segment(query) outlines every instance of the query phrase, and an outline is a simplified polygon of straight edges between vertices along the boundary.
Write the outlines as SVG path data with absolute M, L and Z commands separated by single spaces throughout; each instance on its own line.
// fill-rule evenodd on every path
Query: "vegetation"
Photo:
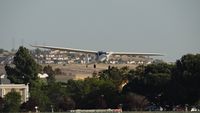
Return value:
M 51 66 L 47 65 L 49 66 L 45 66 L 43 69 L 43 72 L 47 74 L 48 74 L 47 81 L 49 83 L 54 83 L 55 81 L 55 75 L 56 71 L 53 70 Z
M 0 98 L 0 112 L 3 112 L 4 104 L 4 100 L 1 96 Z
M 200 83 L 200 54 L 195 55 L 189 54 L 188 55 L 184 55 L 180 60 L 177 60 L 176 65 L 173 71 L 172 79 L 171 84 L 173 84 L 173 91 L 174 91 L 178 92 L 172 96 L 176 96 L 173 98 L 177 98 L 176 103 L 179 103 L 184 104 L 182 103 L 192 104 L 197 103 L 200 99 L 200 87 L 199 89 Z
M 142 65 L 137 67 L 136 69 L 130 69 L 127 67 L 120 68 L 115 67 L 111 67 L 98 73 L 95 73 L 93 77 L 82 80 L 70 80 L 66 83 L 56 82 L 54 77 L 55 73 L 59 73 L 59 70 L 53 70 L 51 66 L 47 66 L 42 69 L 32 58 L 29 54 L 28 50 L 21 46 L 16 54 L 13 62 L 15 66 L 6 66 L 5 68 L 9 78 L 12 83 L 31 83 L 30 93 L 30 97 L 28 102 L 22 104 L 20 108 L 21 111 L 35 111 L 35 106 L 38 106 L 38 111 L 51 111 L 52 109 L 55 111 L 65 111 L 73 109 L 90 109 L 123 108 L 123 110 L 131 111 L 138 110 L 146 110 L 147 106 L 153 105 L 156 106 L 161 106 L 164 108 L 171 110 L 173 106 L 178 105 L 185 106 L 185 104 L 192 105 L 198 105 L 200 101 L 200 58 L 200 54 L 193 55 L 189 54 L 184 56 L 174 64 L 169 64 L 162 62 L 156 62 L 152 64 L 145 66 Z M 37 78 L 37 73 L 42 71 L 50 75 L 47 79 L 47 81 L 41 80 Z M 9 100 L 6 96 L 6 98 L 0 100 L 1 102 L 5 102 Z M 3 111 L 3 106 L 7 104 L 0 104 L 0 110 Z M 17 109 L 15 110 L 19 110 L 17 105 Z
M 1 111 L 6 112 L 18 112 L 20 109 L 21 95 L 18 93 L 14 91 L 12 91 L 10 92 L 5 95 L 3 103 L 5 105 L 2 106 L 3 110 Z
M 29 55 L 29 50 L 23 47 L 20 47 L 16 54 L 15 55 L 14 60 L 13 62 L 14 66 L 5 66 L 5 69 L 8 76 L 8 80 L 9 78 L 12 84 L 13 83 L 20 84 L 18 83 L 26 84 L 30 83 L 31 84 L 32 82 L 37 80 L 38 79 L 37 75 L 40 70 L 41 70 L 41 66 L 37 64 L 30 54 Z

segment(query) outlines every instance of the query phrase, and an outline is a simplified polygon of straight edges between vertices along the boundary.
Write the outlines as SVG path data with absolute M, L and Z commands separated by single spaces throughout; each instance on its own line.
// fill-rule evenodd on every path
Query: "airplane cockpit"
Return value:
M 102 51 L 98 51 L 96 54 L 96 59 L 97 61 L 101 61 L 101 62 L 105 60 L 107 57 L 107 52 Z
M 98 51 L 96 54 L 97 56 L 106 55 L 108 53 L 103 51 Z

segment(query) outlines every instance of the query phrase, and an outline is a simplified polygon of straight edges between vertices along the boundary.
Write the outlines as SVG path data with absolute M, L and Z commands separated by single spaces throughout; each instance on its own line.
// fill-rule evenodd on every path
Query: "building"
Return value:
M 0 84 L 0 95 L 3 99 L 5 95 L 10 92 L 14 90 L 14 91 L 18 92 L 21 96 L 21 103 L 28 101 L 29 95 L 29 89 L 28 85 L 22 84 Z

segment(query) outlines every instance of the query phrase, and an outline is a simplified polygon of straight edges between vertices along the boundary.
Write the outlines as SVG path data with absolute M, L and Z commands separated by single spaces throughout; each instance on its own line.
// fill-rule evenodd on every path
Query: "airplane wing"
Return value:
M 112 55 L 127 55 L 140 56 L 164 56 L 162 54 L 158 53 L 145 53 L 131 52 L 112 52 Z
M 81 49 L 67 48 L 59 47 L 49 46 L 35 45 L 30 45 L 33 47 L 40 48 L 49 49 L 60 50 L 72 52 L 80 52 L 85 53 L 96 54 L 97 52 L 98 51 L 86 50 Z

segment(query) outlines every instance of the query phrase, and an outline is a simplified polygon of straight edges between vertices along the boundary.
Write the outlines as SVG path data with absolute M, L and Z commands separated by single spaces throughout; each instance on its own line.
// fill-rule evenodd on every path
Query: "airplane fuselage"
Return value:
M 102 51 L 100 51 L 96 53 L 96 57 L 95 60 L 99 62 L 102 62 L 106 60 L 107 58 L 107 53 Z

